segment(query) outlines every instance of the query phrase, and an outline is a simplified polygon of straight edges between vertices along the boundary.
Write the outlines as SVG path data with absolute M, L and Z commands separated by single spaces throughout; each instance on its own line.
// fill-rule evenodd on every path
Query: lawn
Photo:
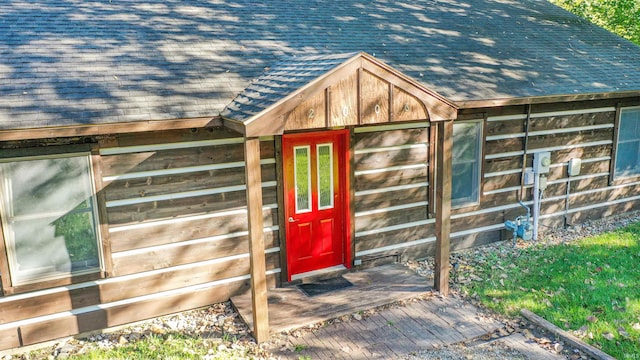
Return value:
M 94 347 L 83 353 L 73 354 L 71 358 L 79 360 L 102 360 L 121 359 L 134 360 L 161 359 L 174 360 L 190 359 L 225 360 L 257 358 L 259 354 L 254 353 L 255 348 L 247 347 L 240 344 L 236 345 L 232 339 L 208 339 L 175 333 L 170 334 L 160 334 L 148 335 L 137 341 L 114 347 L 111 346 L 107 348 Z M 43 353 L 33 354 L 34 358 L 45 358 Z
M 457 272 L 471 278 L 462 285 L 463 291 L 479 300 L 485 306 L 509 316 L 517 315 L 522 308 L 527 308 L 558 326 L 573 333 L 587 342 L 620 359 L 632 359 L 640 353 L 640 237 L 640 222 L 619 230 L 592 236 L 568 243 L 552 245 L 537 245 L 515 250 L 487 252 L 472 264 L 463 265 Z M 505 248 L 513 245 L 504 243 Z

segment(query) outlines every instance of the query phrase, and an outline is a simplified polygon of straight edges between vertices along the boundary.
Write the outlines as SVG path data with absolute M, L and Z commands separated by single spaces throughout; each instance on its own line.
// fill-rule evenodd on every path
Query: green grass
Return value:
M 516 315 L 523 308 L 527 308 L 565 330 L 577 330 L 583 340 L 620 359 L 631 359 L 640 352 L 640 222 L 626 228 L 562 245 L 529 247 L 518 252 L 497 252 L 487 255 L 476 267 L 466 270 L 475 271 L 474 281 L 462 286 L 463 291 L 478 296 L 483 305 L 506 315 Z
M 158 335 L 148 336 L 137 341 L 110 349 L 93 349 L 83 354 L 74 355 L 70 358 L 76 359 L 97 360 L 124 359 L 128 359 L 132 360 L 137 359 L 143 360 L 150 359 L 193 359 L 226 360 L 254 358 L 253 354 L 249 354 L 249 350 L 240 347 L 236 348 L 231 344 L 227 343 L 225 344 L 219 339 L 206 339 L 176 334 Z

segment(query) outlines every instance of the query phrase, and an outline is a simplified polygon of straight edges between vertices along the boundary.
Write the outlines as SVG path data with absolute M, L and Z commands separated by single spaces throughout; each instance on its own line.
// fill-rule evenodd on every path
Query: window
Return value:
M 310 146 L 298 146 L 294 148 L 294 165 L 296 210 L 296 214 L 303 213 L 311 211 L 311 181 L 310 158 Z
M 481 128 L 482 122 L 466 122 L 464 123 L 456 123 L 453 127 L 452 179 L 452 206 L 460 206 L 479 203 L 481 142 Z
M 90 158 L 88 154 L 69 154 L 56 157 L 34 157 L 4 160 L 0 164 L 0 213 L 12 285 L 17 286 L 41 281 L 97 272 L 101 270 L 100 257 L 100 249 L 96 226 L 96 210 Z
M 634 176 L 640 175 L 640 108 L 628 108 L 621 110 L 620 114 L 615 164 L 614 178 Z

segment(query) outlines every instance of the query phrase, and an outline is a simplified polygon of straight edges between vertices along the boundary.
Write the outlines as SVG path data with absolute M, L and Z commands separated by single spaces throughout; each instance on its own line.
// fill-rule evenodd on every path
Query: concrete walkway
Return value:
M 475 307 L 458 299 L 434 296 L 430 299 L 410 301 L 404 305 L 396 306 L 379 311 L 370 316 L 361 318 L 351 316 L 348 320 L 336 322 L 313 331 L 301 331 L 302 336 L 289 335 L 285 340 L 288 344 L 272 350 L 274 355 L 279 356 L 283 359 L 311 359 L 315 360 L 334 359 L 395 359 L 426 350 L 440 348 L 444 346 L 474 340 L 494 332 L 504 326 L 499 321 L 481 316 Z M 503 338 L 475 345 L 480 347 L 495 341 L 501 341 L 507 346 L 516 350 L 531 359 L 565 359 L 562 356 L 548 352 L 535 343 L 527 340 L 521 335 L 516 333 Z

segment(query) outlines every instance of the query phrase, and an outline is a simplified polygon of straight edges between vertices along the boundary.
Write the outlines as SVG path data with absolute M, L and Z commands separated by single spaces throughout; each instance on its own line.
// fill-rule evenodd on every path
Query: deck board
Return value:
M 272 334 L 307 326 L 342 316 L 388 304 L 396 301 L 420 296 L 432 292 L 432 283 L 421 277 L 411 270 L 401 265 L 393 264 L 364 270 L 352 272 L 343 275 L 355 286 L 313 297 L 308 297 L 295 287 L 276 288 L 268 290 L 269 312 L 269 323 Z M 244 321 L 252 328 L 251 301 L 250 292 L 231 298 L 234 305 L 240 313 Z
M 398 264 L 392 264 L 343 275 L 355 286 L 314 297 L 308 297 L 296 288 L 291 287 L 269 290 L 269 315 L 272 334 L 280 333 L 280 339 L 290 344 L 289 348 L 300 345 L 298 351 L 288 351 L 284 348 L 272 349 L 273 353 L 283 359 L 296 359 L 307 356 L 315 360 L 332 359 L 345 359 L 349 360 L 398 358 L 413 352 L 470 340 L 496 330 L 504 325 L 495 320 L 480 318 L 476 308 L 459 299 L 434 295 L 431 282 Z M 245 321 L 251 326 L 251 300 L 249 295 L 231 298 Z M 395 302 L 406 300 L 373 312 L 365 312 L 358 321 L 354 316 L 341 317 Z M 333 324 L 308 331 L 311 324 L 338 318 Z

